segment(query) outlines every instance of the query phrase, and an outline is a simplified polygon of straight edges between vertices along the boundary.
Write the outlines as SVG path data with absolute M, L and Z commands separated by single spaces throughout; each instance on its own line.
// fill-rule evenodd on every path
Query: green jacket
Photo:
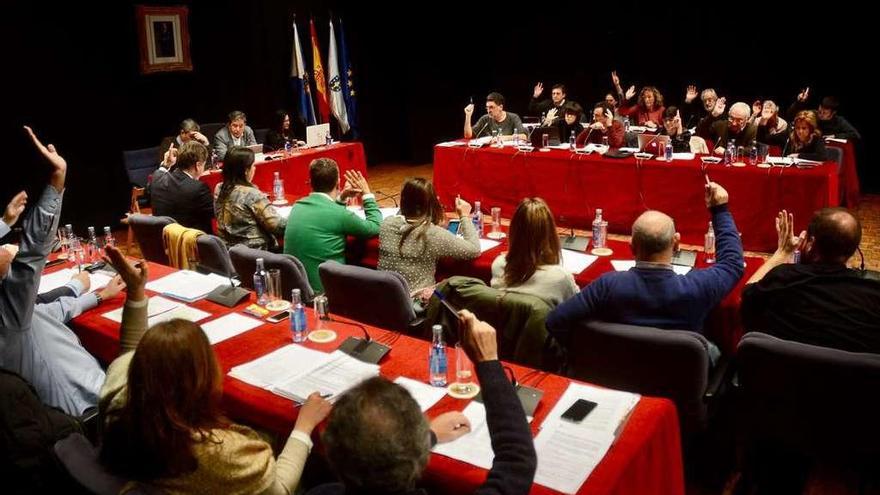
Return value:
M 363 203 L 366 219 L 362 219 L 343 205 L 334 201 L 324 194 L 313 192 L 310 195 L 297 201 L 290 212 L 284 236 L 284 253 L 297 257 L 303 264 L 307 272 L 310 283 L 316 293 L 324 292 L 318 272 L 318 266 L 325 261 L 333 260 L 345 264 L 346 237 L 350 235 L 358 237 L 370 237 L 378 235 L 383 217 L 374 198 L 364 199 Z

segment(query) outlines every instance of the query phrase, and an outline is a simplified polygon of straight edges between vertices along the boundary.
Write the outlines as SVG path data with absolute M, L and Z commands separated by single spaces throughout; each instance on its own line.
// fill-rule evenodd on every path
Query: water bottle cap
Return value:
M 596 214 L 599 215 L 600 215 L 604 212 L 603 211 L 601 208 L 597 208 L 596 210 Z
M 433 325 L 432 328 L 433 333 L 437 334 L 438 333 L 442 333 L 442 326 L 438 324 L 437 325 Z

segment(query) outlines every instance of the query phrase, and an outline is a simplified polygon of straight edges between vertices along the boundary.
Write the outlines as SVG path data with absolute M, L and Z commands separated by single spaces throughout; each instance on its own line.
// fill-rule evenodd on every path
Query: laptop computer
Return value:
M 326 138 L 330 133 L 330 124 L 328 123 L 316 125 L 306 127 L 306 146 L 311 147 L 322 146 L 326 144 Z
M 646 134 L 638 134 L 638 143 L 639 151 L 649 153 L 656 155 L 663 155 L 665 152 L 665 147 L 670 138 L 666 135 Z
M 550 126 L 548 127 L 537 127 L 531 132 L 530 141 L 533 147 L 538 148 L 543 148 L 542 137 L 544 134 L 548 135 L 548 146 L 555 146 L 560 144 L 559 128 L 555 126 Z

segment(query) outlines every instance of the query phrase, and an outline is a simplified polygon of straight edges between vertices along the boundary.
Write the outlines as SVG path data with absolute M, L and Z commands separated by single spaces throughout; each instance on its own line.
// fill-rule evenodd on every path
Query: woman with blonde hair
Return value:
M 554 218 L 547 204 L 540 198 L 526 198 L 521 201 L 514 214 L 509 227 L 509 251 L 500 255 L 492 263 L 491 287 L 537 296 L 554 307 L 574 295 L 579 291 L 572 275 L 562 265 L 562 255 Z
M 818 120 L 815 112 L 811 111 L 801 111 L 795 117 L 793 121 L 793 129 L 790 134 L 789 141 L 784 150 L 791 157 L 817 161 L 826 161 L 828 157 L 823 138 L 818 126 Z

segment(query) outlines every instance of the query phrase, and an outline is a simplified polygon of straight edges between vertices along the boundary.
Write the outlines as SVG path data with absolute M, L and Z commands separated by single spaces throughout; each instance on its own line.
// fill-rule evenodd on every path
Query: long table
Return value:
M 642 397 L 614 444 L 577 493 L 584 494 L 684 494 L 683 472 L 678 420 L 674 403 L 665 399 Z M 232 367 L 255 359 L 292 342 L 287 322 L 266 324 L 215 345 L 214 349 L 224 374 L 223 406 L 231 418 L 286 436 L 294 425 L 297 413 L 291 402 L 267 391 L 244 383 L 227 375 Z M 123 305 L 123 297 L 119 296 L 73 320 L 71 325 L 86 348 L 102 361 L 107 364 L 119 354 L 119 325 L 101 315 Z M 485 469 L 439 455 L 432 455 L 423 480 L 432 492 L 454 494 L 468 493 L 485 480 Z M 391 351 L 381 362 L 381 374 L 391 380 L 402 375 L 427 382 L 428 377 L 426 359 L 430 343 L 406 336 L 397 336 Z M 545 393 L 531 424 L 534 435 L 571 380 L 560 376 L 542 373 L 525 383 L 539 386 Z M 309 347 L 328 352 L 334 349 L 345 337 L 362 335 L 360 328 L 338 323 L 328 323 L 340 336 L 335 342 L 325 344 L 305 343 Z M 200 323 L 244 308 L 255 298 L 231 309 L 200 299 L 190 305 L 213 315 Z M 432 417 L 448 411 L 463 409 L 468 402 L 446 396 L 427 412 Z M 150 263 L 150 280 L 173 273 L 173 268 Z M 389 338 L 391 332 L 368 326 L 367 330 L 374 339 Z M 533 485 L 531 494 L 559 493 L 539 485 Z M 523 377 L 530 369 L 510 364 L 516 376 Z M 315 321 L 310 309 L 307 314 L 311 326 Z
M 457 193 L 469 201 L 480 200 L 485 208 L 500 206 L 504 216 L 510 216 L 523 197 L 540 196 L 548 202 L 560 226 L 589 229 L 597 208 L 602 208 L 611 233 L 629 234 L 632 222 L 647 209 L 661 210 L 673 217 L 685 243 L 702 245 L 710 217 L 704 206 L 704 180 L 699 159 L 667 162 L 652 159 L 638 165 L 634 157 L 622 159 L 607 158 L 596 154 L 578 155 L 566 150 L 520 152 L 511 147 L 498 148 L 436 145 L 434 149 L 434 185 L 443 205 L 451 212 Z M 711 180 L 724 186 L 730 194 L 730 207 L 747 250 L 771 252 L 778 242 L 773 218 L 782 208 L 794 213 L 796 226 L 805 226 L 816 209 L 839 204 L 837 164 L 827 163 L 811 169 L 799 169 L 795 167 L 762 169 L 752 166 L 741 168 L 710 165 L 707 172 Z
M 763 258 L 747 257 L 744 275 L 737 285 L 711 313 L 707 319 L 705 329 L 706 336 L 727 353 L 733 353 L 744 332 L 740 316 L 741 293 L 745 283 L 764 262 Z M 474 260 L 463 260 L 441 259 L 438 264 L 436 280 L 440 281 L 451 276 L 460 275 L 478 278 L 489 284 L 491 279 L 491 264 L 497 256 L 507 251 L 508 247 L 506 237 L 499 245 L 485 251 Z M 613 255 L 600 257 L 582 272 L 574 274 L 575 281 L 581 289 L 606 272 L 614 270 L 611 260 L 632 260 L 633 256 L 628 242 L 608 240 L 608 247 L 613 250 Z M 347 262 L 374 269 L 378 266 L 379 244 L 378 238 L 362 240 L 349 238 L 347 245 Z M 696 268 L 705 268 L 710 265 L 706 263 L 704 253 L 697 253 Z M 506 225 L 501 229 L 506 232 Z M 488 233 L 488 223 L 485 227 Z
M 289 195 L 299 197 L 308 195 L 311 190 L 309 183 L 309 165 L 315 158 L 329 158 L 335 160 L 339 166 L 341 175 L 348 170 L 357 170 L 366 176 L 367 172 L 365 155 L 363 145 L 359 142 L 346 142 L 300 150 L 294 150 L 286 157 L 282 154 L 266 155 L 272 159 L 257 162 L 255 174 L 252 182 L 265 192 L 273 192 L 274 172 L 280 172 L 280 178 L 284 179 L 285 192 Z M 213 191 L 216 185 L 222 181 L 222 172 L 218 170 L 213 170 L 199 178 Z

